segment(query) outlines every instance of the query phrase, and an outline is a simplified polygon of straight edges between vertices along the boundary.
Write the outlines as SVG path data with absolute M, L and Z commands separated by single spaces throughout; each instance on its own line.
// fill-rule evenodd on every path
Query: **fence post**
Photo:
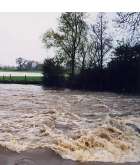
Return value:
M 4 79 L 4 74 L 3 76 L 3 81 Z
M 12 78 L 10 73 L 10 75 L 10 81 Z
M 25 73 L 25 75 L 25 82 L 27 78 L 26 75 Z

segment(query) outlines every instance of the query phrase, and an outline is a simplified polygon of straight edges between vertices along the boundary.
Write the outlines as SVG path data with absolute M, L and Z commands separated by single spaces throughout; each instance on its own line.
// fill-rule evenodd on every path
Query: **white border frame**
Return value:
M 70 11 L 97 12 L 103 11 L 104 12 L 118 12 L 116 11 L 122 12 L 126 12 L 131 11 L 129 12 L 136 11 L 140 11 L 140 0 L 2 0 L 0 2 L 0 12 L 61 12 Z

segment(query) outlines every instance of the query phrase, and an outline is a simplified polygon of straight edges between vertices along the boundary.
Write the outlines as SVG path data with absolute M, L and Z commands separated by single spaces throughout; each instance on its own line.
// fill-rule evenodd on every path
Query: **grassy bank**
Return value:
M 6 77 L 0 76 L 0 83 L 9 83 L 24 84 L 41 84 L 42 80 L 42 77 L 38 76 L 14 76 L 10 77 L 9 75 L 8 77 L 4 76 Z

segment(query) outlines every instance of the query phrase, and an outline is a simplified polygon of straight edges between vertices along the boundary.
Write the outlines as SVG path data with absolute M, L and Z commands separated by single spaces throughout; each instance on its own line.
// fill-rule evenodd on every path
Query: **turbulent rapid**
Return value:
M 140 96 L 130 96 L 118 95 L 113 93 L 89 92 L 85 92 L 65 90 L 43 90 L 40 86 L 24 85 L 10 85 L 0 84 L 0 145 L 7 149 L 19 152 L 32 149 L 41 148 L 50 148 L 60 155 L 65 159 L 84 161 L 93 161 L 116 162 L 135 162 L 140 161 Z

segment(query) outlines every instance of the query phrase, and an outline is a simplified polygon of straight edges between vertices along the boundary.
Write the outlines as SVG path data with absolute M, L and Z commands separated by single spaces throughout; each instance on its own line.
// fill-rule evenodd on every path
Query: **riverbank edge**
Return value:
M 42 82 L 40 81 L 0 81 L 0 84 L 15 84 L 28 85 L 42 85 Z
M 28 85 L 42 85 L 42 83 L 40 82 L 34 82 L 28 81 L 24 82 L 16 81 L 18 82 L 14 81 L 10 82 L 6 81 L 0 81 L 0 84 L 15 84 Z

